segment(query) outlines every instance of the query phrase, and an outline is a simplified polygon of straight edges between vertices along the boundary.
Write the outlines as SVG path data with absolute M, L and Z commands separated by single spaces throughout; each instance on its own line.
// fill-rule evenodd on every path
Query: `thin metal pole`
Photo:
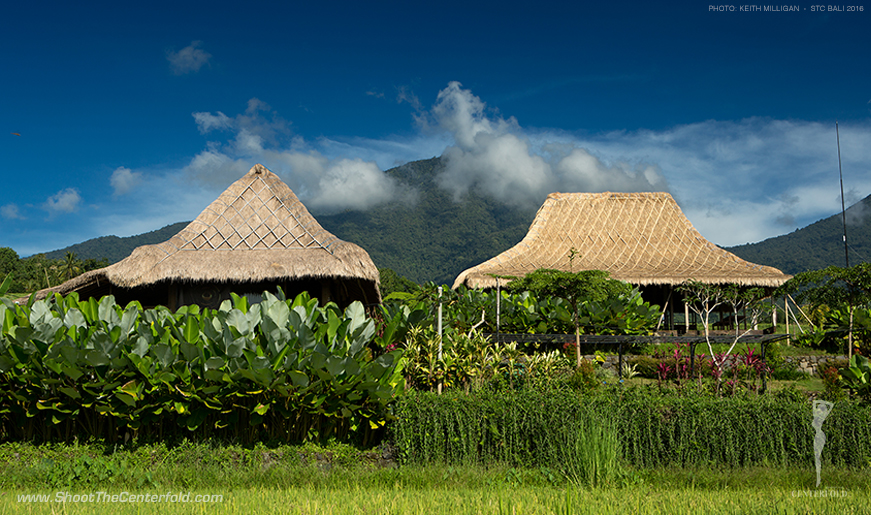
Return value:
M 438 290 L 438 319 L 437 323 L 438 333 L 438 360 L 441 365 L 442 359 L 442 302 L 441 302 L 443 287 L 439 285 Z M 442 380 L 440 380 L 437 386 L 438 394 L 442 394 L 443 384 Z
M 496 324 L 496 341 L 499 342 L 500 332 L 500 324 L 501 302 L 501 284 L 499 278 L 497 278 L 497 287 Z
M 839 134 L 838 123 L 836 120 L 836 134 L 838 151 L 839 169 L 840 184 L 842 208 L 843 239 L 845 255 L 845 263 L 847 268 L 849 268 L 849 261 L 847 241 L 847 232 L 845 214 L 845 206 L 844 191 L 840 149 L 839 140 Z

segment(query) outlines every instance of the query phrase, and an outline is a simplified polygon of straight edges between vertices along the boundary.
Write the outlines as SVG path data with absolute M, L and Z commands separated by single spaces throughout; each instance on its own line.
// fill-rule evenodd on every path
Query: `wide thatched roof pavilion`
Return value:
M 172 308 L 188 304 L 215 307 L 232 292 L 257 294 L 280 285 L 289 296 L 304 290 L 324 301 L 332 300 L 344 305 L 358 299 L 367 304 L 380 302 L 378 271 L 367 253 L 357 245 L 341 240 L 321 227 L 288 186 L 264 166 L 257 164 L 244 176 L 232 184 L 190 224 L 164 243 L 138 247 L 124 260 L 105 268 L 88 272 L 56 287 L 39 292 L 41 297 L 54 291 L 64 294 L 74 291 L 85 297 L 113 294 L 121 302 L 138 299 L 145 305 L 166 305 Z
M 538 211 L 526 236 L 517 245 L 489 260 L 462 272 L 455 281 L 454 288 L 462 284 L 474 288 L 491 288 L 497 285 L 496 276 L 521 277 L 539 268 L 548 268 L 568 271 L 605 270 L 614 278 L 640 286 L 649 300 L 661 303 L 667 302 L 672 288 L 688 280 L 717 284 L 734 284 L 772 288 L 781 285 L 791 277 L 774 268 L 748 262 L 706 240 L 690 223 L 670 194 L 666 193 L 551 193 Z M 577 253 L 571 258 L 572 248 Z

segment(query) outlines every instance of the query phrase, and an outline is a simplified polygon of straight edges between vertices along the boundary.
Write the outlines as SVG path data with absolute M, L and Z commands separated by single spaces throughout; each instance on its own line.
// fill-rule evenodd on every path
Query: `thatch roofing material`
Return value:
M 521 277 L 539 268 L 550 268 L 568 271 L 603 270 L 610 272 L 611 277 L 639 285 L 676 285 L 691 279 L 705 283 L 722 284 L 732 283 L 751 286 L 779 286 L 791 277 L 774 268 L 747 262 L 707 241 L 692 225 L 669 193 L 551 193 L 539 210 L 526 236 L 517 245 L 497 256 L 460 274 L 454 284 L 454 289 L 461 284 L 476 288 L 496 287 L 494 275 Z M 573 247 L 577 253 L 572 260 L 570 251 Z
M 130 288 L 148 285 L 163 281 L 182 282 L 209 281 L 232 282 L 249 282 L 319 278 L 363 279 L 377 285 L 379 278 L 378 271 L 368 254 L 359 246 L 339 239 L 321 227 L 287 185 L 262 165 L 257 164 L 244 176 L 232 184 L 190 224 L 164 243 L 139 247 L 127 258 L 111 266 L 83 274 L 51 290 L 66 293 L 99 281 L 108 281 L 119 287 Z

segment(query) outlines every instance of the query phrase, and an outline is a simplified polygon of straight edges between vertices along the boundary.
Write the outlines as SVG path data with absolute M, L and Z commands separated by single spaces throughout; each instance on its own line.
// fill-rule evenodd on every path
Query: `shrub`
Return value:
M 729 467 L 803 465 L 813 462 L 812 404 L 800 392 L 787 390 L 773 395 L 720 398 L 703 394 L 681 395 L 667 389 L 662 395 L 654 388 L 610 386 L 593 390 L 581 395 L 569 390 L 538 391 L 523 389 L 508 393 L 481 390 L 468 395 L 455 391 L 441 396 L 424 392 L 412 392 L 397 403 L 392 435 L 407 462 L 502 464 L 560 469 L 566 456 L 566 441 L 584 441 L 583 427 L 613 427 L 619 446 L 619 462 L 637 467 L 694 466 L 725 466 Z M 837 404 L 823 427 L 828 439 L 823 456 L 832 465 L 865 467 L 871 459 L 871 412 L 856 401 L 846 400 Z
M 657 376 L 657 368 L 661 360 L 649 356 L 641 355 L 627 357 L 627 362 L 635 367 L 636 371 L 640 377 L 651 379 L 655 379 Z
M 838 401 L 843 400 L 846 396 L 842 388 L 841 376 L 837 368 L 830 366 L 824 369 L 820 368 L 819 373 L 824 385 L 824 399 L 830 401 Z
M 578 367 L 570 377 L 569 382 L 570 386 L 576 390 L 585 391 L 597 387 L 600 383 L 596 375 L 596 367 L 592 362 L 586 359 L 582 359 Z

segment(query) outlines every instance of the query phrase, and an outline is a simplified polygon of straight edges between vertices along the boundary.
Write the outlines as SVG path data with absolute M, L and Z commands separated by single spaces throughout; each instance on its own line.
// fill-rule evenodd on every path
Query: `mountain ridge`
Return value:
M 321 225 L 341 239 L 355 243 L 365 249 L 379 268 L 391 268 L 397 273 L 419 283 L 430 281 L 450 284 L 461 271 L 491 258 L 518 243 L 527 232 L 537 209 L 509 207 L 491 198 L 472 192 L 458 200 L 436 184 L 436 178 L 445 165 L 439 156 L 430 159 L 415 161 L 387 170 L 387 174 L 403 184 L 411 186 L 419 193 L 415 203 L 389 203 L 363 211 L 348 211 L 315 217 Z M 748 261 L 774 267 L 792 276 L 802 271 L 844 264 L 841 217 L 836 214 L 792 232 L 758 242 L 722 248 Z M 113 263 L 127 257 L 137 246 L 165 242 L 190 222 L 180 222 L 144 234 L 126 237 L 103 236 L 44 254 L 50 259 L 60 259 L 69 251 L 81 258 L 106 258 Z M 849 241 L 851 250 L 851 264 L 869 260 L 864 256 L 871 256 L 871 195 L 847 209 Z

